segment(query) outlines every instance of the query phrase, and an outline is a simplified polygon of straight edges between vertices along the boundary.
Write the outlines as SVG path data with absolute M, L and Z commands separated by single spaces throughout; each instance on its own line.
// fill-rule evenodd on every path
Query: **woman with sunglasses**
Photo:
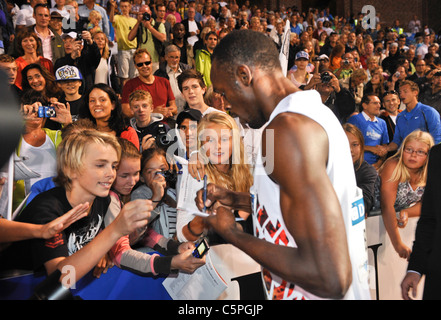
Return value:
M 421 199 L 423 195 L 426 183 L 428 158 L 429 151 L 434 144 L 434 140 L 429 133 L 419 130 L 415 130 L 406 137 L 397 153 L 386 161 L 379 171 L 381 181 L 381 185 L 379 189 L 379 196 L 382 215 L 385 227 L 394 248 L 401 258 L 408 259 L 412 250 L 402 241 L 398 228 L 404 228 L 408 222 L 408 218 L 419 217 L 421 209 Z
M 93 34 L 93 40 L 97 45 L 100 51 L 101 55 L 100 63 L 96 69 L 94 83 L 103 83 L 108 84 L 120 97 L 121 91 L 121 87 L 119 83 L 119 79 L 117 76 L 117 69 L 116 65 L 117 63 L 116 55 L 113 55 L 109 47 L 109 41 L 106 35 L 102 30 Z
M 371 76 L 371 79 L 367 82 L 365 86 L 364 85 L 363 95 L 365 95 L 371 92 L 375 93 L 381 100 L 383 98 L 382 97 L 385 93 L 385 88 L 383 70 L 381 67 L 377 67 L 370 72 Z

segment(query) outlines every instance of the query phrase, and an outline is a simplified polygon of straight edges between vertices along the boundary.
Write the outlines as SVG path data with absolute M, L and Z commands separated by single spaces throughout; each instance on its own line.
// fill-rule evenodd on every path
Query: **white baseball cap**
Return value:
M 58 68 L 55 73 L 56 81 L 78 80 L 82 81 L 83 79 L 82 75 L 78 68 L 74 66 L 66 65 L 65 66 Z
M 65 33 L 63 33 L 63 35 L 61 37 L 63 40 L 68 37 L 72 37 L 70 38 L 75 39 L 77 38 L 77 33 L 72 31 L 71 32 Z

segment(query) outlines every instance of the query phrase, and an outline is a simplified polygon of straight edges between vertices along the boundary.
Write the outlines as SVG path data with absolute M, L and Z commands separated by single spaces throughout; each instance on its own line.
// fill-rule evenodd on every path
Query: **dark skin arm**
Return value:
M 247 192 L 233 192 L 228 189 L 216 185 L 211 183 L 207 185 L 207 194 L 216 195 L 217 198 L 222 199 L 222 207 L 234 208 L 233 209 L 245 212 L 249 214 L 252 213 L 250 193 Z M 206 220 L 203 217 L 195 216 L 194 219 L 189 222 L 189 224 L 185 225 L 182 230 L 183 234 L 188 241 L 196 241 L 199 238 L 199 236 L 196 236 L 194 234 L 202 234 L 204 230 L 206 229 Z M 213 213 L 216 212 L 217 208 L 220 206 L 220 203 L 214 200 L 215 201 L 213 205 L 213 201 L 207 198 L 207 208 L 210 208 L 209 211 L 211 211 Z M 194 234 L 191 233 L 188 226 L 190 224 L 190 227 Z M 203 196 L 202 196 L 202 190 L 199 191 L 201 195 L 201 200 Z M 200 204 L 203 207 L 202 199 Z
M 251 202 L 251 197 L 250 193 L 246 192 L 235 192 L 225 188 L 219 186 L 212 183 L 207 184 L 207 199 L 206 206 L 212 210 L 210 211 L 216 211 L 216 208 L 220 205 L 236 210 L 246 211 L 244 212 L 252 213 Z M 203 210 L 203 190 L 201 189 L 198 193 L 198 197 L 196 198 L 196 202 L 199 208 Z
M 246 253 L 263 266 L 283 278 L 298 285 L 316 295 L 329 298 L 342 298 L 352 282 L 351 268 L 343 219 L 339 202 L 332 185 L 326 173 L 328 149 L 328 138 L 322 127 L 307 117 L 297 114 L 285 113 L 276 117 L 265 130 L 274 129 L 276 145 L 274 143 L 274 169 L 267 175 L 280 186 L 280 204 L 285 225 L 296 241 L 297 248 L 276 245 L 245 233 L 236 227 L 231 210 L 221 207 L 216 208 L 216 214 L 206 218 L 207 223 L 226 240 Z M 201 209 L 202 197 L 198 192 L 197 205 Z M 264 132 L 262 143 L 264 156 L 266 143 Z M 216 199 L 221 199 L 209 193 L 208 197 L 212 202 Z M 246 197 L 242 194 L 242 204 Z M 231 201 L 231 197 L 226 198 Z

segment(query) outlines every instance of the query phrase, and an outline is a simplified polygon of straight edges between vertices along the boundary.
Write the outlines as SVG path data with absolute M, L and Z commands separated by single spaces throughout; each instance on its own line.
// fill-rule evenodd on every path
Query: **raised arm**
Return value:
M 63 272 L 64 266 L 73 266 L 75 270 L 75 278 L 74 283 L 69 283 L 72 285 L 90 271 L 121 237 L 130 233 L 139 228 L 144 227 L 147 223 L 150 216 L 150 211 L 152 210 L 151 201 L 138 199 L 130 202 L 125 205 L 121 212 L 112 223 L 96 236 L 92 241 L 69 257 L 61 257 L 50 260 L 45 263 L 45 269 L 49 275 L 57 269 Z M 72 276 L 70 273 L 62 274 L 61 280 L 66 276 Z
M 88 205 L 80 204 L 62 216 L 44 225 L 12 221 L 4 219 L 0 219 L 0 242 L 9 242 L 25 240 L 35 238 L 49 239 L 69 226 L 76 221 L 84 217 L 87 213 Z
M 118 5 L 117 4 L 115 0 L 109 0 L 110 4 L 111 4 L 109 10 L 110 8 L 109 13 L 109 22 L 112 23 L 114 22 L 115 9 L 116 9 Z

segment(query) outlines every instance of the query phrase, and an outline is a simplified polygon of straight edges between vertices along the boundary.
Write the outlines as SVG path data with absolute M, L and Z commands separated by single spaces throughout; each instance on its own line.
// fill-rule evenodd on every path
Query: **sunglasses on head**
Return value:
M 383 93 L 383 98 L 389 94 L 392 94 L 399 95 L 397 91 L 395 90 L 390 90 L 392 91 L 387 91 Z
M 144 61 L 146 62 L 142 62 L 136 63 L 137 68 L 138 67 L 142 67 L 144 65 L 148 66 L 149 65 L 153 62 L 149 61 Z

